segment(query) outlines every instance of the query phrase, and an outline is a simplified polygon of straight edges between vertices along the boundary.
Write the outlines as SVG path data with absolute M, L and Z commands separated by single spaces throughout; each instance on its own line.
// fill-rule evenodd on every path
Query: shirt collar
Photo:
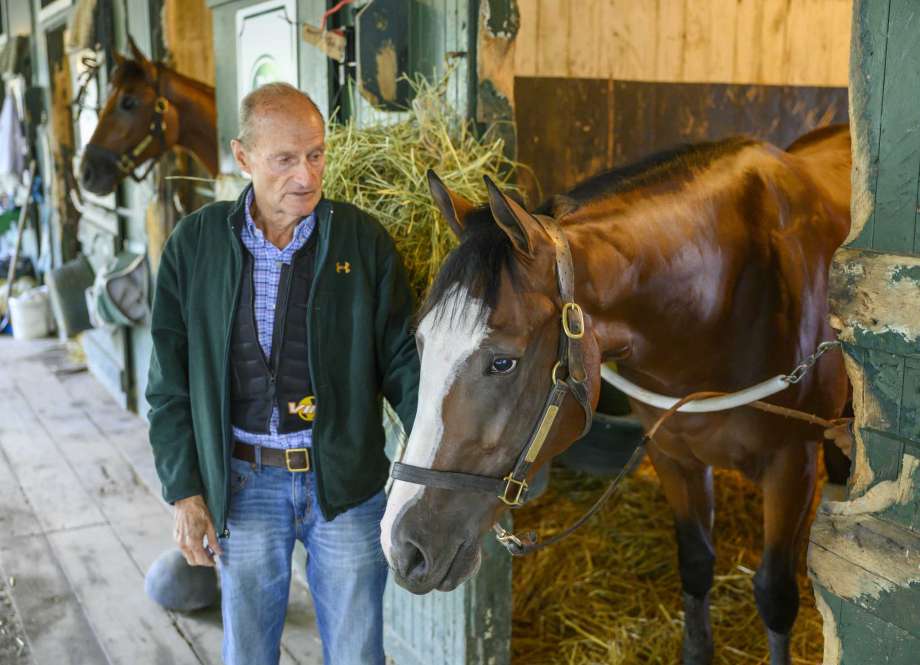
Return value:
M 251 213 L 251 207 L 254 200 L 254 191 L 251 186 L 246 196 L 244 207 L 245 224 L 251 236 L 255 238 L 261 243 L 267 242 L 262 231 L 256 225 Z M 291 242 L 295 244 L 300 244 L 302 239 L 309 234 L 313 227 L 316 214 L 315 210 L 300 221 L 295 229 Z

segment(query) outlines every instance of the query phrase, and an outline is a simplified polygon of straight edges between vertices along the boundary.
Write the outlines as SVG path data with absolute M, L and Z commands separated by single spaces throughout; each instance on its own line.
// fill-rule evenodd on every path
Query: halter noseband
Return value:
M 553 241 L 555 249 L 557 283 L 562 303 L 558 356 L 551 375 L 552 386 L 539 417 L 511 472 L 502 478 L 481 475 L 424 468 L 397 462 L 392 465 L 391 477 L 396 480 L 447 490 L 468 490 L 493 494 L 509 507 L 514 508 L 522 505 L 528 491 L 527 474 L 540 452 L 554 425 L 566 394 L 571 393 L 582 407 L 585 415 L 585 423 L 581 436 L 587 433 L 592 423 L 593 412 L 589 399 L 581 340 L 585 332 L 584 314 L 574 299 L 574 270 L 570 246 L 560 226 L 551 218 L 535 216 Z
M 113 151 L 97 145 L 93 147 L 95 151 L 106 156 L 111 160 L 122 175 L 130 177 L 137 182 L 142 182 L 151 171 L 156 162 L 154 157 L 150 158 L 150 163 L 142 175 L 138 176 L 135 172 L 139 165 L 136 160 L 148 147 L 155 140 L 159 141 L 163 154 L 169 147 L 166 141 L 166 113 L 169 107 L 169 101 L 163 96 L 160 88 L 161 76 L 159 63 L 155 63 L 157 74 L 156 80 L 152 86 L 156 91 L 157 97 L 154 103 L 153 117 L 150 123 L 148 132 L 135 147 L 119 155 Z

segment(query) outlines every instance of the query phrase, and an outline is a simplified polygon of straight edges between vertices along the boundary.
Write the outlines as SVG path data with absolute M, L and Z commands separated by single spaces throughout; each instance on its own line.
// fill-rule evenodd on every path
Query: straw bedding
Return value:
M 580 531 L 558 545 L 513 562 L 513 663 L 624 664 L 649 663 L 673 665 L 680 662 L 682 615 L 676 545 L 671 514 L 651 464 L 646 460 L 632 477 L 625 479 L 617 496 Z M 736 665 L 769 662 L 765 635 L 753 600 L 752 577 L 760 561 L 762 543 L 761 496 L 758 488 L 735 472 L 715 471 L 716 506 L 715 537 L 717 557 L 715 582 L 711 597 L 711 611 L 717 663 Z M 550 486 L 543 496 L 514 513 L 517 532 L 535 528 L 544 539 L 571 523 L 592 503 L 607 481 L 554 467 Z M 793 662 L 799 665 L 822 663 L 823 645 L 822 624 L 805 571 L 803 547 L 799 573 L 801 608 L 793 633 Z

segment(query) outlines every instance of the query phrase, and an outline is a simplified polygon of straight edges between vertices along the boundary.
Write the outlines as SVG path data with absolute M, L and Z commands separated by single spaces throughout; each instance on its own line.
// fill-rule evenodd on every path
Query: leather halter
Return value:
M 585 422 L 581 437 L 591 428 L 593 412 L 589 399 L 581 340 L 585 332 L 584 314 L 574 299 L 574 276 L 573 261 L 569 244 L 560 227 L 552 218 L 535 216 L 554 243 L 557 281 L 562 304 L 558 356 L 551 375 L 552 386 L 536 423 L 511 472 L 502 478 L 473 474 L 424 468 L 397 462 L 393 464 L 391 475 L 392 479 L 441 489 L 478 491 L 493 494 L 512 509 L 523 504 L 528 490 L 527 475 L 552 430 L 565 397 L 570 392 L 584 409 Z
M 153 109 L 153 116 L 149 126 L 149 131 L 133 148 L 119 155 L 110 149 L 95 145 L 94 150 L 99 153 L 106 155 L 115 165 L 121 174 L 132 178 L 137 182 L 142 182 L 151 171 L 156 162 L 155 156 L 150 158 L 150 164 L 139 177 L 135 172 L 139 165 L 136 160 L 149 146 L 152 141 L 157 140 L 161 147 L 161 156 L 169 147 L 166 141 L 166 113 L 169 107 L 169 102 L 162 94 L 160 87 L 161 76 L 159 63 L 155 63 L 157 74 L 156 80 L 152 85 L 157 94 Z

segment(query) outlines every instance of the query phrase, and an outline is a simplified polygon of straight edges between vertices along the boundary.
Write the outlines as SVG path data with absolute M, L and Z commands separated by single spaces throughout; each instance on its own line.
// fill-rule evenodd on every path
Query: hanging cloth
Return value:
M 25 161 L 28 148 L 16 106 L 13 94 L 7 94 L 4 99 L 2 109 L 0 113 L 0 176 L 15 176 L 17 180 L 21 180 L 25 167 Z

